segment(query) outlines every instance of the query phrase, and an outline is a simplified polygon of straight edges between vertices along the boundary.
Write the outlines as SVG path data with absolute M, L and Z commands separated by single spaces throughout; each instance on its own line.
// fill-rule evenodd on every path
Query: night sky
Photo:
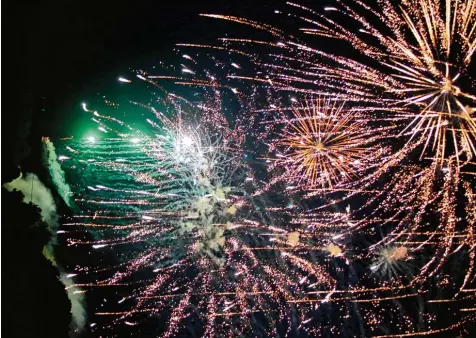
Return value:
M 4 52 L 4 81 L 9 84 L 4 89 L 4 109 L 20 115 L 20 110 L 42 106 L 33 113 L 34 127 L 32 131 L 49 135 L 62 135 L 77 115 L 82 98 L 96 91 L 100 85 L 114 81 L 120 73 L 126 71 L 131 67 L 149 66 L 155 62 L 173 57 L 172 50 L 176 42 L 211 42 L 217 37 L 220 27 L 226 27 L 225 23 L 197 16 L 201 13 L 230 13 L 241 15 L 253 13 L 253 17 L 259 19 L 272 12 L 273 7 L 260 0 L 260 6 L 253 5 L 253 1 L 219 1 L 213 2 L 179 1 L 88 1 L 56 1 L 8 1 L 3 4 L 5 29 L 3 37 Z M 31 103 L 21 109 L 22 98 L 27 98 Z

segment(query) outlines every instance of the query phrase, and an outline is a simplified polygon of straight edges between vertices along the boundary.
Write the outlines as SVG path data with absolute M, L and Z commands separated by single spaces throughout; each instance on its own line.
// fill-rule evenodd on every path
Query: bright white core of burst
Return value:
M 182 140 L 182 144 L 187 147 L 190 147 L 193 143 L 193 142 L 192 138 L 186 135 L 185 135 Z

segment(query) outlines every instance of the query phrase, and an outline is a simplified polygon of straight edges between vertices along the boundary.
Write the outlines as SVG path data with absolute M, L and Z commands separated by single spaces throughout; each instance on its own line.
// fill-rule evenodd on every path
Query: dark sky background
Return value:
M 137 0 L 125 1 L 55 1 L 34 1 L 10 0 L 3 2 L 3 91 L 4 119 L 12 114 L 17 118 L 27 110 L 32 109 L 33 126 L 32 133 L 50 135 L 58 134 L 75 121 L 82 97 L 96 90 L 100 84 L 113 82 L 119 74 L 134 66 L 143 67 L 149 66 L 155 61 L 172 57 L 174 44 L 178 42 L 211 42 L 222 33 L 236 29 L 237 25 L 198 16 L 199 13 L 208 12 L 250 16 L 261 19 L 268 15 L 272 16 L 273 1 L 260 1 L 258 6 L 252 0 L 212 1 L 194 1 L 186 0 L 164 1 Z

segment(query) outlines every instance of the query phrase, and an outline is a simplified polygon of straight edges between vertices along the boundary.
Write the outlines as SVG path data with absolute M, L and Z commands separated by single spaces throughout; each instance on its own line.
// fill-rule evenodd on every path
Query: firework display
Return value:
M 222 74 L 212 74 L 190 53 L 182 55 L 181 76 L 136 71 L 134 79 L 119 78 L 125 86 L 144 85 L 152 98 L 118 104 L 103 98 L 104 111 L 82 104 L 104 137 L 61 140 L 57 147 L 77 205 L 76 215 L 60 230 L 69 246 L 108 252 L 115 264 L 73 267 L 77 285 L 89 294 L 103 295 L 105 289 L 112 290 L 96 313 L 90 331 L 108 335 L 119 327 L 141 328 L 155 318 L 153 336 L 212 336 L 393 337 L 467 333 L 476 322 L 476 192 L 475 180 L 476 132 L 474 78 L 470 70 L 476 43 L 476 2 L 469 0 L 378 1 L 373 5 L 354 0 L 312 9 L 294 3 L 289 17 L 303 23 L 300 38 L 267 24 L 232 16 L 203 14 L 208 17 L 236 22 L 271 34 L 269 41 L 234 37 L 220 38 L 220 45 L 178 44 L 181 50 L 206 52 Z M 352 58 L 302 40 L 310 37 L 320 41 L 337 41 L 352 49 Z M 182 89 L 170 91 L 164 89 L 170 82 Z M 131 122 L 124 112 L 135 112 Z M 181 94 L 186 87 L 193 95 Z

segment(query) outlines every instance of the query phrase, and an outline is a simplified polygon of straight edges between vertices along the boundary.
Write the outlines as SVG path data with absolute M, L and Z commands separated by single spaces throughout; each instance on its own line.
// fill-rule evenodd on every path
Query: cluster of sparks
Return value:
M 146 120 L 153 132 L 143 133 L 112 115 L 102 115 L 83 106 L 103 132 L 118 135 L 97 143 L 93 138 L 80 141 L 65 140 L 63 163 L 72 177 L 81 177 L 75 188 L 82 211 L 61 232 L 70 234 L 69 244 L 74 247 L 83 245 L 102 250 L 121 247 L 118 264 L 99 268 L 79 267 L 75 271 L 83 277 L 77 288 L 124 287 L 131 295 L 117 301 L 120 310 L 98 311 L 98 317 L 116 318 L 106 323 L 137 326 L 151 313 L 165 323 L 159 331 L 164 338 L 192 332 L 204 336 L 340 336 L 353 335 L 389 337 L 429 335 L 457 330 L 462 333 L 469 324 L 476 322 L 476 198 L 475 177 L 476 135 L 474 81 L 470 69 L 476 45 L 476 2 L 471 0 L 402 0 L 399 6 L 380 0 L 373 7 L 361 1 L 338 1 L 334 7 L 325 7 L 323 14 L 295 3 L 290 6 L 309 15 L 289 14 L 309 26 L 299 30 L 318 39 L 349 43 L 355 54 L 354 59 L 318 49 L 270 25 L 238 17 L 210 14 L 204 16 L 236 22 L 270 33 L 272 41 L 243 38 L 221 38 L 222 45 L 178 44 L 181 48 L 204 49 L 235 55 L 244 62 L 214 62 L 230 66 L 226 79 L 219 80 L 207 71 L 203 77 L 197 69 L 198 62 L 186 53 L 181 76 L 137 74 L 138 81 L 120 78 L 122 83 L 144 82 L 156 90 L 164 89 L 157 81 L 172 81 L 177 85 L 203 89 L 208 94 L 198 104 L 167 92 L 165 100 L 176 114 L 172 116 L 154 105 L 132 102 L 134 106 L 147 111 L 154 117 Z M 241 105 L 246 101 L 246 112 L 232 124 L 223 109 L 221 94 L 226 91 L 236 96 Z M 436 307 L 443 302 L 452 305 L 458 321 L 439 327 Z M 404 312 L 402 303 L 423 299 L 417 310 Z M 95 239 L 73 235 L 83 228 L 89 228 Z M 447 273 L 452 261 L 462 268 L 457 274 Z M 269 175 L 265 179 L 257 173 L 260 166 L 265 166 Z M 345 27 L 351 22 L 361 28 L 357 33 Z M 435 296 L 431 291 L 434 286 L 445 292 Z M 255 155 L 256 163 L 247 160 L 247 153 Z M 263 149 L 254 145 L 257 140 L 266 145 Z M 249 44 L 258 46 L 251 53 Z

